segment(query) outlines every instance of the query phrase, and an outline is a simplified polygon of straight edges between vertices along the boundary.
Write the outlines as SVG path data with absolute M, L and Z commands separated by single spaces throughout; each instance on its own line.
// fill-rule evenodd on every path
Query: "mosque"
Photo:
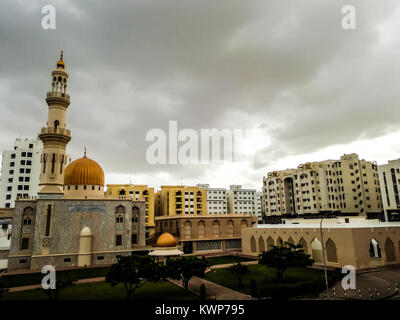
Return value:
M 66 114 L 71 99 L 67 93 L 68 75 L 61 51 L 61 57 L 52 73 L 51 90 L 47 93 L 48 115 L 47 125 L 41 129 L 39 136 L 43 143 L 43 151 L 41 157 L 41 169 L 38 196 L 33 198 L 21 198 L 16 201 L 14 210 L 10 250 L 8 258 L 8 270 L 23 269 L 39 270 L 48 263 L 56 268 L 65 268 L 79 266 L 90 266 L 114 263 L 119 256 L 142 250 L 145 246 L 145 219 L 146 205 L 144 200 L 136 200 L 129 196 L 113 196 L 104 194 L 104 172 L 99 164 L 86 156 L 86 149 L 83 157 L 74 161 L 67 165 L 66 147 L 71 139 L 71 131 L 67 129 Z

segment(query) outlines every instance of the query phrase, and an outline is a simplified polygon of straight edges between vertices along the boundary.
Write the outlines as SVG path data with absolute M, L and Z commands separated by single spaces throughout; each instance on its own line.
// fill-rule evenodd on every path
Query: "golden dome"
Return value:
M 65 168 L 64 179 L 64 185 L 95 185 L 104 186 L 104 173 L 100 165 L 95 161 L 86 157 L 86 154 L 84 157 L 73 161 Z
M 59 61 L 58 60 L 57 65 L 58 69 L 60 67 L 64 69 L 65 69 L 65 64 L 63 60 L 63 51 L 61 51 L 61 55 Z
M 170 234 L 171 233 L 165 232 L 162 234 L 161 234 L 157 240 L 156 246 L 159 247 L 175 247 L 177 244 L 175 237 Z

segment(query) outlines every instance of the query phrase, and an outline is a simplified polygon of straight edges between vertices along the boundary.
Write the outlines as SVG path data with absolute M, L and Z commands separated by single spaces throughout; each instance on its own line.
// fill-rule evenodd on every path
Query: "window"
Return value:
M 25 165 L 26 161 L 25 163 L 25 160 L 21 160 L 20 164 L 21 162 L 21 165 Z
M 117 235 L 116 238 L 116 246 L 121 246 L 122 244 L 122 235 Z
M 32 157 L 32 152 L 28 152 L 27 155 L 27 157 Z
M 66 258 L 65 257 L 64 262 L 71 262 L 71 258 Z
M 24 173 L 25 171 L 22 167 L 20 170 L 20 173 Z
M 22 157 L 26 157 L 26 152 L 22 152 L 21 155 Z
M 10 167 L 14 167 L 15 166 L 15 162 L 11 162 L 10 165 Z
M 104 260 L 104 256 L 99 256 L 98 255 L 97 260 Z
M 27 169 L 26 168 L 25 173 L 30 173 L 31 171 L 31 169 Z
M 10 187 L 7 187 L 7 191 L 12 191 L 12 186 L 8 186 Z
M 12 175 L 14 174 L 14 170 L 9 170 L 9 174 Z
M 23 238 L 21 244 L 21 250 L 25 250 L 29 248 L 29 238 Z
M 29 144 L 29 148 L 32 149 L 33 148 L 33 144 Z

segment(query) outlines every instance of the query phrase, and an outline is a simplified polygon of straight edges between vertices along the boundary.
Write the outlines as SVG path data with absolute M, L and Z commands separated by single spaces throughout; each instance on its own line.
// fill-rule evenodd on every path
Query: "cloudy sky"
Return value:
M 43 1 L 1 0 L 0 6 L 0 150 L 11 149 L 16 137 L 33 138 L 46 123 L 47 111 L 45 96 L 50 87 L 50 75 L 63 49 L 69 80 L 69 93 L 72 99 L 66 119 L 73 135 L 67 151 L 73 159 L 82 156 L 84 145 L 88 150 L 88 156 L 101 164 L 106 174 L 106 183 L 129 183 L 159 185 L 209 183 L 212 187 L 237 184 L 260 189 L 263 176 L 270 171 L 294 167 L 304 162 L 338 158 L 345 153 L 357 152 L 361 158 L 383 164 L 389 159 L 400 159 L 400 37 L 400 1 L 267 0 L 257 1 L 229 0 L 209 1 L 179 0 L 141 1 L 71 0 Z M 184 165 L 180 164 L 151 165 L 146 159 L 146 151 L 152 143 L 146 140 L 146 134 L 153 129 L 163 129 L 168 136 L 168 121 L 177 121 L 178 130 L 189 128 L 200 134 L 201 129 L 253 130 L 258 134 L 246 136 L 238 151 L 245 156 L 234 162 Z M 56 8 L 56 30 L 42 30 L 42 6 L 51 4 Z M 342 7 L 349 4 L 356 8 L 356 30 L 342 29 Z

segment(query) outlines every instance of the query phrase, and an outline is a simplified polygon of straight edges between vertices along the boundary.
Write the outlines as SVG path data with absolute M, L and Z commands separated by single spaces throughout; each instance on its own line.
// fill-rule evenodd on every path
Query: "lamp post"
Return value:
M 322 224 L 324 217 L 324 215 L 321 219 L 320 224 L 320 231 L 322 246 L 322 252 L 323 260 L 324 270 L 325 280 L 327 296 L 327 300 L 331 299 L 330 298 L 329 293 L 329 289 L 327 273 L 326 264 L 325 255 L 324 244 L 322 228 Z
M 324 270 L 325 280 L 327 296 L 327 300 L 329 300 L 330 299 L 329 288 L 327 273 L 326 265 L 325 252 L 323 236 L 322 226 L 323 220 L 326 217 L 324 216 L 323 215 L 320 221 L 320 231 L 322 246 L 322 251 Z M 331 217 L 336 218 L 336 214 Z M 333 213 L 334 213 L 334 211 L 330 212 Z

